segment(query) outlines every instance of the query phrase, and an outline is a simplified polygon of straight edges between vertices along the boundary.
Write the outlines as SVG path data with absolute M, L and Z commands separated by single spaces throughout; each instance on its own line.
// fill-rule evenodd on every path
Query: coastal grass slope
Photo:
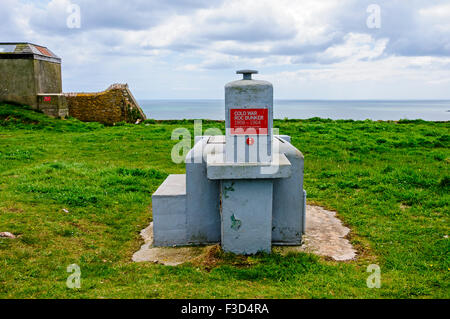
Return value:
M 314 119 L 302 120 L 274 120 L 274 126 L 280 129 L 280 134 L 292 135 L 292 142 L 305 155 L 305 177 L 304 186 L 308 193 L 308 202 L 336 211 L 345 224 L 351 228 L 350 240 L 358 250 L 357 260 L 347 262 L 337 262 L 305 253 L 290 254 L 285 257 L 278 254 L 261 254 L 249 257 L 225 254 L 216 248 L 207 259 L 175 267 L 131 262 L 131 256 L 144 243 L 138 233 L 151 222 L 151 196 L 169 173 L 184 173 L 184 165 L 171 162 L 171 149 L 179 141 L 170 139 L 172 131 L 179 127 L 188 128 L 193 136 L 193 121 L 161 121 L 147 120 L 139 125 L 121 123 L 115 126 L 81 122 L 75 119 L 53 119 L 24 107 L 2 104 L 0 108 L 0 232 L 6 231 L 18 235 L 16 239 L 0 238 L 0 298 L 449 298 L 449 255 L 450 149 L 450 122 L 398 121 L 390 122 Z M 66 285 L 69 264 L 78 264 L 81 269 L 81 289 L 69 289 Z M 369 264 L 378 264 L 381 270 L 381 288 L 368 288 L 366 284 Z M 203 129 L 214 127 L 224 130 L 223 122 L 203 121 Z

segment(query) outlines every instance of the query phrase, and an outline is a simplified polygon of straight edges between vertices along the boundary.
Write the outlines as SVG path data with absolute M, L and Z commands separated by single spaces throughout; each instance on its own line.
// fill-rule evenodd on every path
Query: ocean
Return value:
M 429 121 L 450 121 L 450 100 L 274 100 L 274 119 L 305 119 L 315 117 L 335 119 L 344 119 L 363 120 L 367 119 L 376 120 L 422 119 Z M 171 99 L 173 100 L 138 100 L 139 104 L 148 118 L 160 120 L 177 119 L 201 119 L 224 120 L 224 100 L 202 99 Z

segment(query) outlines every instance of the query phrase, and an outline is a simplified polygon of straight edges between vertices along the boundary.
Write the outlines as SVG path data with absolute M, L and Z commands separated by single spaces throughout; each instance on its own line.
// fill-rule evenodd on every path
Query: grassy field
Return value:
M 450 151 L 450 122 L 401 121 L 395 122 L 310 120 L 276 120 L 275 125 L 282 134 L 291 135 L 293 144 L 305 155 L 305 188 L 308 193 L 308 201 L 336 211 L 345 224 L 352 229 L 350 240 L 358 250 L 358 259 L 350 262 L 336 262 L 304 253 L 293 254 L 283 257 L 277 254 L 239 257 L 215 251 L 213 264 L 200 262 L 171 267 L 147 263 L 133 263 L 130 258 L 143 242 L 138 233 L 151 222 L 151 195 L 169 173 L 184 173 L 184 165 L 171 162 L 170 150 L 177 141 L 170 140 L 172 130 L 179 127 L 193 128 L 193 121 L 147 121 L 143 124 L 106 127 L 96 123 L 83 123 L 74 119 L 56 120 L 18 106 L 0 105 L 0 231 L 8 231 L 20 236 L 16 239 L 0 238 L 0 298 L 432 298 L 449 298 L 449 225 Z M 66 288 L 67 268 L 72 263 L 81 267 L 81 289 Z M 368 289 L 366 284 L 368 264 L 378 264 L 381 269 L 381 288 Z M 223 130 L 224 122 L 204 121 L 203 128 L 217 127 Z

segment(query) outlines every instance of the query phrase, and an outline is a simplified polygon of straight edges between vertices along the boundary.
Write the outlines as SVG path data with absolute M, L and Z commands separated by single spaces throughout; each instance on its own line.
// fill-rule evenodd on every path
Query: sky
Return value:
M 254 78 L 273 82 L 275 99 L 450 99 L 450 1 L 416 0 L 319 0 L 101 0 L 56 0 L 48 1 L 0 0 L 0 42 L 30 42 L 45 46 L 62 58 L 63 88 L 65 92 L 92 92 L 105 90 L 111 83 L 128 83 L 136 99 L 223 99 L 225 83 L 241 78 L 234 72 L 239 69 L 255 69 L 260 72 Z

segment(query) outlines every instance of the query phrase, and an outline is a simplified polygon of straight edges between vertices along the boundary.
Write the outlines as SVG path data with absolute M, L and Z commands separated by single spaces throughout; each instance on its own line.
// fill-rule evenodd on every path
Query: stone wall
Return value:
M 145 115 L 131 93 L 127 84 L 113 84 L 106 91 L 95 93 L 64 93 L 68 104 L 69 115 L 82 121 L 91 122 L 98 122 L 110 125 L 120 122 L 136 123 L 139 119 L 141 121 L 146 119 Z

